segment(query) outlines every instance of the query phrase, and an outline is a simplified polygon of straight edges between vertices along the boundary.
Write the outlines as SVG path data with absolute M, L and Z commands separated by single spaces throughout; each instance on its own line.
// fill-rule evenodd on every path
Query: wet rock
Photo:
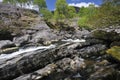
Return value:
M 52 73 L 55 72 L 55 71 L 57 67 L 57 65 L 55 64 L 50 64 L 45 67 L 41 69 L 29 74 L 25 74 L 13 80 L 38 80 L 42 79 L 42 78 L 47 76 Z
M 0 50 L 0 54 L 8 54 L 16 51 L 20 48 L 18 47 L 13 47 L 9 48 L 3 49 Z
M 114 68 L 113 70 L 111 66 L 111 68 L 109 67 L 102 67 L 98 69 L 97 69 L 95 73 L 91 74 L 88 80 L 95 80 L 100 79 L 98 80 L 103 80 L 103 78 L 105 78 L 110 75 L 114 72 L 115 72 Z
M 49 79 L 54 80 L 65 79 L 66 77 L 66 79 L 70 77 L 71 78 L 75 73 L 76 75 L 78 71 L 84 68 L 85 68 L 85 64 L 83 59 L 81 58 L 76 56 L 76 57 L 72 59 L 70 58 L 65 58 L 60 60 L 54 63 L 57 65 L 56 71 L 48 76 L 46 76 L 46 78 L 42 80 L 48 80 Z
M 15 47 L 15 45 L 12 41 L 8 40 L 1 40 L 0 43 L 0 49 L 8 48 L 13 47 Z
M 102 80 L 119 80 L 120 78 L 120 71 L 116 71 L 118 70 L 111 72 L 111 74 L 103 78 Z
M 110 46 L 111 47 L 116 46 L 120 46 L 120 41 L 115 41 L 111 43 Z
M 106 48 L 105 45 L 100 44 L 84 47 L 77 50 L 73 49 L 75 48 L 68 49 L 67 46 L 71 44 L 68 44 L 64 45 L 66 44 L 59 46 L 54 49 L 45 50 L 45 51 L 38 50 L 33 52 L 29 52 L 15 57 L 8 60 L 5 60 L 5 63 L 3 59 L 2 61 L 2 64 L 0 66 L 0 79 L 8 79 L 10 80 L 19 76 L 26 73 L 30 73 L 29 72 L 37 70 L 55 61 L 61 60 L 62 58 L 69 57 L 75 55 L 79 55 L 83 58 L 84 58 L 88 55 L 89 57 L 95 55 L 92 53 L 95 53 L 96 55 L 96 53 L 101 51 L 105 49 Z M 74 69 L 76 69 L 77 65 L 78 67 L 85 66 L 83 65 L 85 64 L 81 65 L 78 64 L 82 62 L 80 58 L 80 61 L 79 58 L 75 58 L 71 63 L 70 61 L 70 66 Z M 66 62 L 65 64 L 67 64 Z
M 95 58 L 101 55 L 100 53 L 99 55 L 100 52 L 106 50 L 106 45 L 99 44 L 95 44 L 95 45 L 85 47 L 78 50 L 78 51 L 81 56 L 81 57 L 86 58 L 97 59 Z

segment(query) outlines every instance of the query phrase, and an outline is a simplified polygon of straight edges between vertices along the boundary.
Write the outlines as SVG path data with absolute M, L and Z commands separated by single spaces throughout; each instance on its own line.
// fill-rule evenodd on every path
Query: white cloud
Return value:
M 79 3 L 70 3 L 69 6 L 73 6 L 80 7 L 87 7 L 91 4 L 95 5 L 95 7 L 98 7 L 98 5 L 96 5 L 96 4 L 91 2 L 85 3 L 86 2 L 83 2 Z
M 3 1 L 1 0 L 0 0 L 1 3 Z

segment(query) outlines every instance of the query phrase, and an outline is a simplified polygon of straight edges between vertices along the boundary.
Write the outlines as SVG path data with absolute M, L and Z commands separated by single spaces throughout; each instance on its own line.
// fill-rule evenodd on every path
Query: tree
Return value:
M 58 20 L 66 18 L 67 12 L 67 8 L 68 4 L 67 4 L 66 0 L 57 0 L 56 5 L 56 9 L 54 14 L 54 18 L 58 21 Z
M 54 17 L 56 21 L 56 22 L 61 21 L 65 19 L 69 19 L 75 17 L 76 15 L 76 11 L 74 7 L 72 6 L 68 6 L 67 2 L 65 1 L 67 0 L 57 0 L 56 5 L 56 9 L 54 13 Z
M 42 10 L 41 8 L 41 13 L 46 21 L 47 21 L 52 18 L 53 15 L 48 9 L 44 8 Z
M 36 6 L 37 4 L 39 8 L 39 12 L 42 8 L 47 8 L 47 6 L 45 0 L 35 0 L 33 2 Z
M 91 4 L 87 7 L 84 7 L 80 8 L 79 14 L 80 18 L 78 22 L 78 25 L 81 27 L 86 28 L 90 28 L 91 26 L 90 21 L 91 21 L 93 16 L 95 15 L 97 11 L 96 12 L 97 7 L 96 9 L 95 5 Z
M 113 5 L 119 5 L 120 7 L 120 0 L 103 0 L 103 4 L 110 3 Z
M 97 21 L 99 21 L 95 23 L 96 26 L 101 27 L 101 26 L 106 27 L 117 25 L 120 25 L 120 13 L 119 15 L 120 11 L 120 6 L 118 5 L 120 1 L 116 0 L 110 0 L 106 1 L 104 0 L 104 1 L 100 8 L 99 9 L 97 15 L 96 13 L 96 17 L 98 18 L 92 17 L 96 19 L 93 20 Z
M 67 18 L 72 18 L 76 17 L 76 11 L 74 7 L 73 6 L 69 6 L 67 7 L 68 11 L 67 14 L 68 12 Z

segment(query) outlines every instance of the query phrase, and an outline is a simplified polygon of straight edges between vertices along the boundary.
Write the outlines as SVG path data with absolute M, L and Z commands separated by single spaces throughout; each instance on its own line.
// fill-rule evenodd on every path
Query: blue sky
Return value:
M 81 7 L 79 6 L 86 6 L 91 3 L 95 4 L 96 6 L 101 4 L 102 2 L 102 0 L 66 0 L 68 4 L 77 6 Z M 55 8 L 55 4 L 56 0 L 46 0 L 47 5 L 49 10 L 54 10 Z

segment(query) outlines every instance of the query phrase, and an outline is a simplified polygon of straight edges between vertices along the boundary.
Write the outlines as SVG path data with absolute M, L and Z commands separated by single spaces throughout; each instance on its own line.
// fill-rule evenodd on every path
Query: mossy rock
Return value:
M 111 48 L 106 51 L 107 53 L 111 55 L 111 56 L 119 61 L 120 61 L 120 46 L 115 46 Z
M 13 47 L 9 48 L 3 49 L 0 50 L 0 54 L 8 54 L 16 51 L 20 48 L 18 47 Z
M 120 34 L 117 33 L 113 31 L 108 32 L 103 30 L 95 30 L 97 31 L 93 31 L 92 34 L 95 38 L 105 40 L 112 41 L 116 41 L 120 40 Z

